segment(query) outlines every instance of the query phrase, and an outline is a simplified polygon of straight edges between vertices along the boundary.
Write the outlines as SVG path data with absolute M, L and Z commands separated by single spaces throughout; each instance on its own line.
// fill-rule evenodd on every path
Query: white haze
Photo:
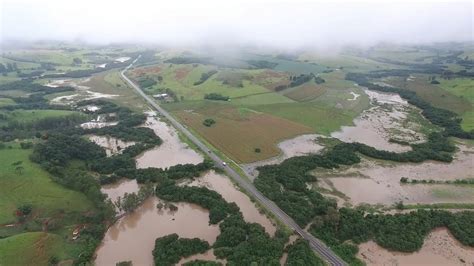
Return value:
M 0 0 L 1 18 L 1 42 L 12 40 L 62 40 L 69 41 L 80 40 L 85 42 L 106 44 L 111 42 L 154 43 L 170 45 L 254 45 L 293 49 L 305 47 L 331 48 L 350 44 L 369 45 L 380 42 L 418 43 L 473 40 L 473 5 L 471 1 L 458 2 L 422 1 L 328 1 L 322 2 L 300 1 L 219 1 L 201 0 L 179 1 L 175 0 L 157 1 L 130 0 L 126 1 L 92 1 L 84 0 L 40 1 Z

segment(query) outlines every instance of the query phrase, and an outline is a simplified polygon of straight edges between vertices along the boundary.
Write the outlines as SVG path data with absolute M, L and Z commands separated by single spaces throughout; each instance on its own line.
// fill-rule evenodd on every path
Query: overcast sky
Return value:
M 176 0 L 156 1 L 134 0 L 123 1 L 83 0 L 58 1 L 48 0 L 42 1 L 0 0 L 1 18 L 1 40 L 78 40 L 101 43 L 118 42 L 146 42 L 183 45 L 212 43 L 225 44 L 252 44 L 294 48 L 305 46 L 332 47 L 348 44 L 366 45 L 383 41 L 409 43 L 440 41 L 473 41 L 473 5 L 471 1 L 439 1 L 409 0 L 391 1 L 384 0 L 362 1 L 284 1 L 254 0 L 230 1 L 192 0 L 188 1 Z

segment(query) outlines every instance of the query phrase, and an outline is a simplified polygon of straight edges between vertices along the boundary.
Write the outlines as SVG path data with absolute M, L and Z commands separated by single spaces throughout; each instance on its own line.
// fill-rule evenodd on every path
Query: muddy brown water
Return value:
M 108 198 L 112 200 L 112 202 L 116 202 L 118 198 L 118 197 L 122 197 L 126 193 L 137 193 L 140 187 L 138 183 L 137 183 L 135 179 L 122 179 L 112 184 L 103 185 L 101 189 L 103 193 L 107 194 Z
M 146 121 L 145 126 L 153 129 L 156 135 L 160 137 L 163 141 L 161 145 L 145 152 L 136 158 L 137 164 L 137 168 L 147 168 L 149 167 L 164 168 L 179 164 L 184 164 L 188 163 L 193 164 L 197 164 L 203 162 L 203 157 L 180 140 L 177 132 L 174 128 L 170 127 L 164 122 L 160 121 L 157 117 L 149 116 Z
M 195 179 L 194 181 L 185 183 L 182 185 L 193 186 L 206 187 L 219 193 L 228 202 L 235 202 L 239 207 L 246 222 L 254 223 L 258 223 L 264 227 L 267 233 L 273 236 L 276 230 L 276 227 L 266 215 L 260 212 L 256 206 L 247 195 L 242 192 L 226 177 L 213 171 L 210 171 L 203 176 Z
M 175 203 L 178 209 L 175 213 L 168 210 L 157 210 L 156 206 L 159 201 L 156 197 L 152 197 L 144 202 L 136 211 L 122 218 L 109 228 L 101 244 L 96 253 L 95 265 L 115 265 L 115 263 L 122 261 L 132 261 L 134 265 L 154 265 L 152 252 L 156 238 L 175 233 L 184 238 L 199 238 L 207 241 L 211 244 L 213 244 L 220 232 L 217 225 L 209 225 L 209 212 L 197 205 L 184 203 Z
M 450 163 L 445 163 L 430 161 L 422 163 L 385 163 L 364 159 L 360 164 L 344 170 L 338 170 L 328 173 L 316 173 L 316 176 L 329 179 L 337 190 L 343 193 L 350 198 L 349 202 L 355 205 L 362 203 L 378 204 L 379 203 L 389 205 L 401 200 L 407 203 L 444 203 L 448 202 L 457 203 L 470 203 L 474 202 L 474 186 L 462 186 L 439 184 L 434 185 L 422 184 L 400 184 L 400 177 L 406 177 L 410 179 L 429 179 L 440 181 L 474 178 L 474 147 L 467 144 L 460 143 L 457 145 L 459 150 L 454 156 L 454 160 Z
M 373 107 L 363 112 L 353 122 L 355 126 L 343 126 L 340 131 L 334 132 L 330 135 L 345 142 L 358 142 L 383 150 L 398 152 L 411 151 L 411 147 L 389 142 L 389 140 L 393 135 L 392 131 L 396 130 L 397 134 L 392 137 L 413 143 L 424 141 L 424 135 L 416 131 L 420 128 L 418 124 L 410 123 L 410 128 L 403 126 L 403 122 L 407 119 L 407 109 L 416 107 L 411 106 L 397 94 L 382 93 L 368 90 L 363 91 L 368 95 Z
M 460 243 L 453 237 L 447 229 L 443 228 L 439 228 L 432 231 L 426 238 L 422 247 L 419 251 L 412 253 L 391 252 L 381 247 L 372 241 L 367 242 L 359 245 L 359 252 L 357 257 L 364 261 L 367 265 L 437 265 L 441 266 L 458 265 L 474 265 L 474 248 L 465 246 Z
M 125 215 L 109 228 L 100 246 L 96 252 L 95 265 L 114 265 L 118 262 L 131 260 L 134 265 L 154 265 L 152 252 L 156 238 L 176 232 L 181 237 L 192 238 L 196 237 L 206 240 L 212 245 L 220 233 L 218 225 L 209 225 L 209 211 L 197 205 L 185 203 L 175 203 L 179 210 L 173 213 L 167 210 L 157 211 L 156 204 L 160 201 L 155 196 L 146 201 L 135 212 Z M 165 123 L 150 114 L 146 122 L 145 126 L 152 128 L 159 137 L 163 139 L 163 144 L 158 147 L 144 153 L 136 158 L 137 164 L 139 168 L 154 167 L 163 168 L 178 164 L 191 163 L 196 164 L 203 161 L 203 157 L 180 141 L 176 131 Z M 238 190 L 228 178 L 211 171 L 187 185 L 205 186 L 218 192 L 229 202 L 236 202 L 240 208 L 246 221 L 260 223 L 269 234 L 273 235 L 277 229 L 266 216 L 260 213 L 258 209 L 245 194 Z M 122 179 L 118 183 L 103 186 L 101 190 L 109 196 L 113 201 L 124 194 L 138 191 L 139 187 L 135 180 Z M 202 254 L 200 254 L 184 259 L 180 263 L 195 259 L 202 259 L 215 260 L 212 250 Z
M 115 154 L 120 154 L 126 148 L 135 144 L 135 142 L 129 142 L 108 136 L 103 136 L 91 135 L 90 137 L 89 135 L 89 140 L 104 148 L 106 152 L 107 156 L 111 156 Z
M 269 159 L 241 165 L 245 172 L 247 172 L 250 176 L 255 178 L 258 174 L 257 167 L 265 165 L 278 164 L 282 162 L 286 159 L 297 156 L 301 156 L 313 153 L 317 153 L 321 151 L 324 147 L 321 145 L 317 144 L 316 139 L 324 136 L 316 134 L 307 134 L 305 135 L 301 135 L 291 139 L 285 140 L 279 143 L 278 146 L 281 151 L 280 155 Z

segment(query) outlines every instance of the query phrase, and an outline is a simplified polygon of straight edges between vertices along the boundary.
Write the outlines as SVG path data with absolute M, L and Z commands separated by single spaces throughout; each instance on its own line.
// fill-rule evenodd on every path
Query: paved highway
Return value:
M 154 101 L 154 99 L 147 95 L 133 82 L 125 75 L 126 71 L 133 66 L 140 57 L 140 56 L 121 72 L 121 76 L 154 108 L 163 116 L 170 121 L 171 124 L 185 135 L 214 161 L 218 167 L 225 171 L 235 182 L 249 193 L 284 223 L 309 242 L 310 246 L 324 259 L 332 265 L 340 266 L 347 264 L 329 249 L 326 245 L 316 238 L 302 229 L 296 222 L 284 212 L 272 201 L 268 199 L 256 189 L 250 180 L 250 177 L 243 177 L 231 168 L 225 165 L 223 161 L 202 142 L 196 137 L 184 126 L 180 123 Z

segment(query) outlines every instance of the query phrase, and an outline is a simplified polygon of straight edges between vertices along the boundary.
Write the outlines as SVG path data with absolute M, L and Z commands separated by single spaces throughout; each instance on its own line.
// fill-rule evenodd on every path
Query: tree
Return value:
M 79 58 L 73 58 L 73 63 L 76 64 L 82 64 L 83 61 Z
M 207 127 L 210 127 L 216 123 L 216 121 L 215 120 L 211 118 L 208 118 L 203 121 L 203 125 Z

